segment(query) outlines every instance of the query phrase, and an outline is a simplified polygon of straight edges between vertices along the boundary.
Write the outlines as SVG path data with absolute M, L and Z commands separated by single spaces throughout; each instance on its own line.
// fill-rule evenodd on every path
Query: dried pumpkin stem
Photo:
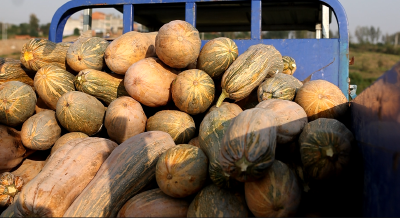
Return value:
M 333 157 L 333 156 L 335 152 L 334 148 L 332 146 L 329 146 L 325 147 L 321 147 L 320 150 L 321 148 L 321 153 L 325 156 L 329 157 Z
M 225 89 L 222 89 L 222 92 L 216 104 L 216 107 L 219 107 L 221 105 L 225 98 L 229 97 L 229 93 L 227 93 Z

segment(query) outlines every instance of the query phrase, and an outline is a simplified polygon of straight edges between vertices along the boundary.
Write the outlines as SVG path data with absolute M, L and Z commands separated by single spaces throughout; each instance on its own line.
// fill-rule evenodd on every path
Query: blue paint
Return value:
M 125 4 L 123 7 L 123 33 L 125 33 L 129 32 L 133 30 L 134 18 L 134 9 L 133 11 L 134 6 L 131 4 Z
M 197 6 L 195 2 L 187 2 L 185 6 L 185 21 L 189 23 L 195 27 L 196 27 L 196 20 Z
M 261 26 L 262 18 L 261 20 L 262 8 L 262 4 L 261 0 L 251 0 L 251 39 L 253 40 L 257 40 L 261 39 Z

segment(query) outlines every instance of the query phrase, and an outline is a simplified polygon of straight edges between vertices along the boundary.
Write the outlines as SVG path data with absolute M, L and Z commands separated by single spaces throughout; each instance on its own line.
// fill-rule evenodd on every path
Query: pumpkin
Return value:
M 123 142 L 129 138 L 140 133 L 144 132 L 146 126 L 147 118 L 140 103 L 130 97 L 124 96 L 119 98 L 118 98 L 111 103 L 107 109 L 104 124 L 108 134 L 111 139 L 115 140 L 119 144 Z
M 257 93 L 258 89 L 254 89 L 247 97 L 239 101 L 235 102 L 236 104 L 242 108 L 242 110 L 246 110 L 248 109 L 255 108 L 259 103 Z
M 56 120 L 55 112 L 51 110 L 46 110 L 34 115 L 25 121 L 21 129 L 21 137 L 23 145 L 26 147 L 33 150 L 46 150 L 50 148 L 56 142 L 58 138 L 60 138 L 61 133 L 61 129 Z
M 246 204 L 244 195 L 238 191 L 228 190 L 219 187 L 214 184 L 211 184 L 202 189 L 196 196 L 189 206 L 188 210 L 187 217 L 249 217 L 248 208 Z
M 104 57 L 106 64 L 109 68 L 109 69 L 115 73 L 124 75 L 130 66 L 135 63 L 145 58 L 152 57 L 156 57 L 155 48 L 155 39 L 153 33 L 143 33 L 132 31 L 124 34 L 118 37 L 109 44 L 105 51 Z
M 268 168 L 273 162 L 275 158 L 276 138 L 277 129 L 276 126 L 275 117 L 267 110 L 259 108 L 252 108 L 244 111 L 237 116 L 231 123 L 222 139 L 221 146 L 221 152 L 219 158 L 222 169 L 228 174 L 240 182 L 252 181 L 261 177 L 262 177 Z
M 20 176 L 23 179 L 24 183 L 25 184 L 26 184 L 32 180 L 42 169 L 44 166 L 46 161 L 42 160 L 37 160 L 25 159 L 19 167 L 15 170 L 11 172 L 12 174 L 16 176 Z
M 187 143 L 194 146 L 200 148 L 199 139 L 199 137 L 194 137 L 196 138 L 193 138 Z
M 171 85 L 172 98 L 175 104 L 180 110 L 192 115 L 194 115 L 205 112 L 210 106 L 213 102 L 215 94 L 215 88 L 214 83 L 211 77 L 203 71 L 195 69 L 184 71 L 178 75 Z
M 63 146 L 68 142 L 71 140 L 79 138 L 85 138 L 90 137 L 87 134 L 79 132 L 70 132 L 72 133 L 68 133 L 62 136 L 56 141 L 54 145 L 51 149 L 51 154 L 56 153 L 54 152 Z
M 288 56 L 282 56 L 283 63 L 284 65 L 282 73 L 285 74 L 289 75 L 293 75 L 297 68 L 295 61 L 292 57 Z
M 213 106 L 205 116 L 203 120 L 200 125 L 199 132 L 199 143 L 200 147 L 204 152 L 208 158 L 209 162 L 209 167 L 208 171 L 211 179 L 217 186 L 225 188 L 230 188 L 235 186 L 235 180 L 230 179 L 230 176 L 223 171 L 220 163 L 219 158 L 221 147 L 221 141 L 232 120 L 243 111 L 238 105 L 233 103 L 223 102 L 220 107 Z
M 207 178 L 207 173 L 208 159 L 201 149 L 191 145 L 186 144 L 182 144 L 169 149 L 159 158 L 156 167 L 156 176 L 157 184 L 164 193 L 172 197 L 181 198 L 194 194 L 201 190 Z
M 61 96 L 66 93 L 70 91 L 75 91 L 75 87 L 73 82 L 75 77 L 74 75 L 63 69 L 58 66 L 51 64 L 41 68 L 36 74 L 34 80 L 34 84 L 36 91 L 41 99 L 43 100 L 50 109 L 55 110 L 58 101 Z
M 199 55 L 201 46 L 201 42 L 198 30 L 189 23 L 185 21 L 179 20 L 174 20 L 170 22 L 165 24 L 160 28 L 155 41 L 156 54 L 164 63 L 173 68 L 183 68 L 187 67 L 191 63 L 195 62 Z
M 86 93 L 99 99 L 103 101 L 107 106 L 114 100 L 121 96 L 129 96 L 124 86 L 123 76 L 114 74 L 110 74 L 96 70 L 92 69 L 87 69 L 80 71 L 78 75 L 74 78 L 74 84 L 77 90 Z
M 345 125 L 334 119 L 324 118 L 320 118 L 308 123 L 305 127 L 299 138 L 301 159 L 305 172 L 310 178 L 319 180 L 332 178 L 339 175 L 348 164 L 349 162 L 351 149 L 355 141 L 354 137 L 350 130 L 347 129 Z
M 23 188 L 16 202 L 15 211 L 16 216 L 39 217 L 58 217 L 62 216 L 75 199 L 95 176 L 100 167 L 111 153 L 118 145 L 110 140 L 106 139 L 93 137 L 93 138 L 74 139 L 70 141 L 51 156 L 40 173 Z
M 259 103 L 255 108 L 261 108 L 266 109 L 274 114 L 276 125 L 277 123 L 277 144 L 284 144 L 292 142 L 296 140 L 298 135 L 301 133 L 304 127 L 307 123 L 307 116 L 303 108 L 299 105 L 294 102 L 286 100 L 276 99 L 269 99 L 271 100 L 266 100 Z
M 245 98 L 252 92 L 254 88 L 258 87 L 266 77 L 271 77 L 276 74 L 281 73 L 283 68 L 282 55 L 271 45 L 258 44 L 251 46 L 233 62 L 223 75 L 221 83 L 222 88 L 222 92 L 216 104 L 218 108 L 226 97 L 238 101 Z
M 294 99 L 297 90 L 302 87 L 303 84 L 297 79 L 290 75 L 281 73 L 274 76 L 275 77 L 268 78 L 258 87 L 257 94 L 259 102 L 270 99 L 277 99 L 288 100 L 290 101 Z
M 3 62 L 0 61 L 0 84 L 10 81 L 19 81 L 31 86 L 33 89 L 34 87 L 33 82 L 33 78 L 34 72 L 30 71 L 23 66 L 19 60 L 11 60 L 5 61 Z
M 13 203 L 5 209 L 1 214 L 0 217 L 14 217 L 14 206 L 15 204 Z
M 174 70 L 162 63 L 159 59 L 155 58 L 146 58 L 132 65 L 127 71 L 124 80 L 124 85 L 127 91 L 131 97 L 143 104 L 150 107 L 157 107 L 166 105 L 171 99 L 171 95 L 170 88 L 172 81 L 177 77 L 178 71 Z
M 149 118 L 146 125 L 146 131 L 161 131 L 166 132 L 170 134 L 176 144 L 184 144 L 194 137 L 195 131 L 196 130 L 195 125 L 193 118 L 189 115 L 183 112 L 174 110 L 163 110 L 158 112 Z
M 316 80 L 305 83 L 299 90 L 294 101 L 298 104 L 303 107 L 308 117 L 308 121 L 312 121 L 321 118 L 332 118 L 337 119 L 343 116 L 346 112 L 349 107 L 345 96 L 337 86 L 327 81 L 323 80 Z
M 44 66 L 49 64 L 56 65 L 66 70 L 66 56 L 69 46 L 68 44 L 55 43 L 46 39 L 42 39 L 34 38 L 35 39 L 30 39 L 27 43 L 22 46 L 21 52 L 20 61 L 26 68 L 30 70 L 37 71 Z
M 9 171 L 20 164 L 25 156 L 27 152 L 26 148 L 23 145 L 21 139 L 20 132 L 10 127 L 4 125 L 0 125 L 0 162 L 0 173 L 4 172 Z
M 104 59 L 104 54 L 106 49 L 109 44 L 107 40 L 97 37 L 82 37 L 77 40 L 69 47 L 66 55 L 66 59 L 68 64 L 74 71 L 78 72 L 82 70 L 89 69 L 102 70 L 105 64 Z
M 266 175 L 262 178 L 253 182 L 245 182 L 245 196 L 247 204 L 251 212 L 257 217 L 288 217 L 296 215 L 296 212 L 301 200 L 301 190 L 299 186 L 295 175 L 287 165 L 277 160 L 276 159 L 266 173 Z
M 19 125 L 26 121 L 35 111 L 35 107 L 37 99 L 36 94 L 32 88 L 28 85 L 24 83 L 17 81 L 10 81 L 0 85 L 0 122 L 11 127 L 14 127 Z
M 118 146 L 107 159 L 102 166 L 93 179 L 79 195 L 65 213 L 63 217 L 115 217 L 120 210 L 127 201 L 134 196 L 151 181 L 154 179 L 155 175 L 156 164 L 161 154 L 175 145 L 170 135 L 166 133 L 158 131 L 151 131 L 138 134 L 130 138 Z
M 0 207 L 9 206 L 10 204 L 14 202 L 14 198 L 18 192 L 20 192 L 24 183 L 22 177 L 13 175 L 12 173 L 7 172 L 0 174 Z
M 185 200 L 173 198 L 165 194 L 159 189 L 157 188 L 139 194 L 127 201 L 118 213 L 117 217 L 186 217 L 189 204 L 190 203 Z
M 40 96 L 37 96 L 37 102 L 35 106 L 35 112 L 36 114 L 46 110 L 51 110 L 50 107 L 49 108 Z
M 101 102 L 94 97 L 82 92 L 74 91 L 63 94 L 57 103 L 56 112 L 57 119 L 64 128 L 71 132 L 81 132 L 86 134 L 90 136 L 100 131 L 102 126 L 105 113 L 105 108 Z
M 219 77 L 221 75 L 226 71 L 231 64 L 235 61 L 238 56 L 238 48 L 234 41 L 228 38 L 224 37 L 220 37 L 211 40 L 206 43 L 201 50 L 198 59 L 197 64 L 197 68 L 204 71 L 213 78 Z

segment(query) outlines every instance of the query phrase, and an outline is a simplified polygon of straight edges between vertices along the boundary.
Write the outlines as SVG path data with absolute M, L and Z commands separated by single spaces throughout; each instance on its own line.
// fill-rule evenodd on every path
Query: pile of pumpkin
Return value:
M 4 210 L 2 217 L 18 216 L 79 217 L 93 216 L 100 217 L 140 217 L 149 216 L 200 217 L 295 216 L 303 194 L 309 188 L 307 182 L 325 180 L 338 176 L 348 163 L 350 150 L 354 141 L 352 134 L 339 120 L 346 113 L 348 106 L 347 100 L 338 87 L 326 81 L 318 80 L 302 83 L 293 76 L 296 66 L 292 58 L 284 56 L 271 45 L 258 44 L 250 47 L 238 57 L 238 47 L 231 39 L 223 37 L 210 40 L 202 49 L 198 31 L 187 22 L 178 20 L 167 23 L 155 33 L 128 32 L 110 43 L 100 37 L 82 36 L 73 43 L 56 43 L 43 39 L 32 39 L 22 48 L 20 60 L 1 59 L 0 88 L 0 173 L 0 203 Z

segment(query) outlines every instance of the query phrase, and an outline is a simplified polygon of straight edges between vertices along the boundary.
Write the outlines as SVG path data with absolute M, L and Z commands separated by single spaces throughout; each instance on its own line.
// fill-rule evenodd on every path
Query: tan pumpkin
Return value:
M 14 200 L 14 199 L 17 194 L 17 193 L 21 191 L 24 184 L 22 177 L 13 175 L 12 173 L 7 172 L 0 174 L 0 207 L 8 206 L 15 201 Z
M 21 139 L 20 132 L 10 127 L 4 125 L 0 125 L 0 162 L 0 173 L 4 172 L 9 171 L 20 164 L 25 156 L 27 152 L 26 148 L 23 145 Z
M 31 86 L 33 88 L 34 88 L 33 81 L 33 79 L 35 72 L 27 69 L 23 66 L 19 60 L 15 60 L 11 59 L 3 62 L 0 62 L 0 84 L 10 81 L 19 81 Z
M 199 139 L 199 137 L 194 137 L 196 138 L 193 138 L 187 143 L 194 146 L 200 148 Z
M 86 134 L 81 132 L 70 132 L 72 133 L 68 133 L 62 136 L 56 141 L 54 145 L 51 149 L 51 154 L 55 153 L 55 151 L 62 147 L 64 145 L 71 140 L 78 138 L 85 138 L 90 137 Z
M 42 169 L 44 166 L 46 161 L 42 160 L 39 160 L 25 159 L 19 167 L 15 170 L 11 172 L 12 174 L 16 176 L 20 176 L 23 179 L 24 183 L 25 184 L 26 184 L 32 180 Z

